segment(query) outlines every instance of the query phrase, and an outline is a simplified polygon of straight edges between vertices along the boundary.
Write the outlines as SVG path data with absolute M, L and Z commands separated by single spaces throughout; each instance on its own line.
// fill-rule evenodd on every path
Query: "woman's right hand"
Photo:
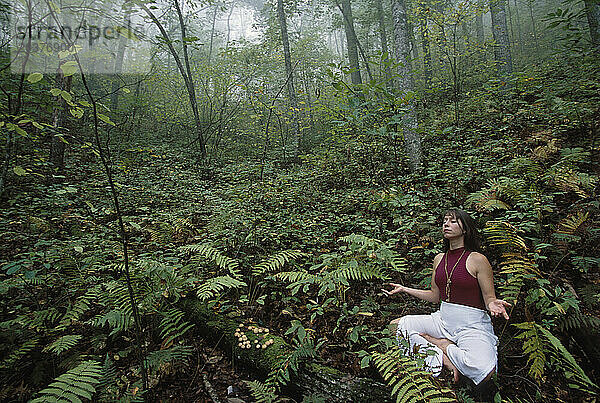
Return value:
M 405 292 L 406 288 L 403 285 L 394 283 L 388 283 L 387 286 L 392 287 L 393 287 L 391 290 L 381 289 L 382 292 L 388 296 L 391 296 L 398 293 Z

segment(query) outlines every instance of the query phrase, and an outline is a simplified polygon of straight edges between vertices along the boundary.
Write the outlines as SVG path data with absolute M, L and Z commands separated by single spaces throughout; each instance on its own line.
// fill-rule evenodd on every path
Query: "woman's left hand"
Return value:
M 496 299 L 489 302 L 488 306 L 491 316 L 497 317 L 498 316 L 502 316 L 507 320 L 509 319 L 509 315 L 506 311 L 506 307 L 510 307 L 512 305 L 504 300 Z

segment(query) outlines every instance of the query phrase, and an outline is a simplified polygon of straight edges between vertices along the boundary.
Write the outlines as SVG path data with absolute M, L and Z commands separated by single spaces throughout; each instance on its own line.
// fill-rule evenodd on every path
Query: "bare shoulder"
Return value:
M 482 269 L 484 270 L 491 269 L 491 265 L 489 261 L 486 256 L 478 252 L 473 252 L 468 255 L 467 261 L 467 266 L 475 272 L 477 272 Z
M 444 253 L 438 253 L 434 258 L 433 263 L 434 269 L 436 268 L 443 257 L 444 255 Z

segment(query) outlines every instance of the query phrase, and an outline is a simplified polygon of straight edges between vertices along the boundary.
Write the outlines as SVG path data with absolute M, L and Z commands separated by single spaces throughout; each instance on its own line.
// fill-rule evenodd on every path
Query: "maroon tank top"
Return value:
M 448 302 L 465 305 L 485 310 L 483 299 L 477 279 L 468 272 L 466 266 L 467 259 L 471 251 L 465 251 L 464 255 L 460 258 L 465 248 L 459 248 L 447 251 L 447 270 L 449 275 L 460 257 L 459 261 L 451 276 L 450 294 L 451 298 Z M 435 281 L 440 293 L 440 301 L 447 301 L 446 290 L 446 284 L 447 276 L 444 268 L 446 256 L 443 256 L 436 269 L 435 276 Z

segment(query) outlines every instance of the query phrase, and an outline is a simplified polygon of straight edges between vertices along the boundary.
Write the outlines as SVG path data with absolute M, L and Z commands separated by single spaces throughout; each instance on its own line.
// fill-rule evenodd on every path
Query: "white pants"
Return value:
M 491 320 L 487 312 L 476 308 L 442 301 L 439 310 L 429 315 L 411 315 L 402 317 L 398 322 L 397 333 L 397 338 L 401 347 L 407 344 L 400 341 L 407 340 L 409 346 L 408 355 L 412 351 L 418 351 L 422 353 L 430 352 L 425 359 L 425 367 L 437 377 L 441 371 L 443 360 L 443 351 L 426 340 L 418 333 L 424 333 L 436 338 L 446 338 L 453 342 L 446 349 L 448 358 L 455 365 L 459 372 L 470 379 L 477 385 L 497 367 L 497 349 L 498 339 L 494 334 Z

